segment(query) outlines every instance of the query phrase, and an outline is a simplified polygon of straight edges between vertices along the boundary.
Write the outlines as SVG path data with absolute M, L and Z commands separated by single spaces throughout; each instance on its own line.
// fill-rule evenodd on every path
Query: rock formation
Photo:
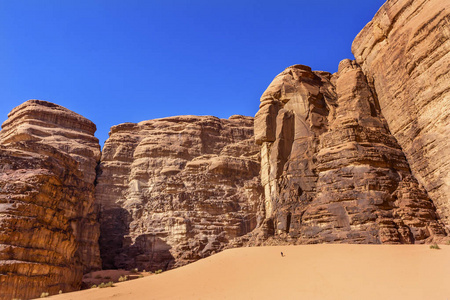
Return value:
M 387 1 L 380 9 L 371 22 L 367 24 L 354 40 L 352 50 L 357 61 L 366 75 L 369 83 L 376 90 L 381 111 L 386 120 L 390 130 L 404 151 L 415 177 L 425 189 L 437 207 L 439 213 L 448 226 L 450 222 L 450 99 L 450 2 L 443 0 L 420 0 L 414 1 L 401 0 L 397 1 Z
M 0 137 L 0 142 L 3 144 L 20 141 L 37 141 L 43 144 L 51 145 L 60 151 L 69 155 L 79 163 L 79 168 L 86 182 L 93 183 L 96 177 L 96 172 L 95 168 L 100 158 L 100 148 L 98 140 L 94 135 L 96 128 L 95 124 L 89 120 L 61 106 L 46 101 L 36 100 L 30 100 L 15 108 L 8 114 L 8 118 L 2 125 L 2 129 Z
M 311 243 L 334 242 L 357 243 L 422 243 L 428 240 L 445 235 L 445 231 L 437 216 L 432 202 L 411 174 L 408 163 L 395 139 L 390 133 L 386 122 L 382 116 L 375 91 L 370 87 L 360 67 L 353 61 L 345 60 L 340 63 L 338 73 L 312 72 L 308 66 L 296 65 L 288 68 L 276 77 L 262 96 L 260 108 L 255 118 L 255 132 L 256 142 L 261 145 L 261 178 L 265 193 L 265 220 L 262 228 L 265 238 L 274 234 L 292 243 Z
M 9 119 L 5 121 L 0 132 L 0 299 L 27 298 L 38 297 L 43 291 L 54 295 L 60 290 L 65 292 L 80 289 L 82 273 L 100 268 L 100 260 L 98 244 L 99 228 L 94 202 L 94 190 L 95 168 L 100 155 L 98 141 L 93 135 L 96 129 L 93 123 L 69 110 L 46 101 L 30 100 L 17 107 L 8 115 Z
M 257 213 L 262 194 L 259 179 L 259 149 L 253 141 L 253 117 L 233 116 L 227 120 L 214 117 L 181 116 L 141 122 L 137 124 L 129 123 L 113 126 L 103 149 L 96 190 L 96 198 L 101 207 L 101 231 L 100 244 L 104 268 L 136 268 L 150 270 L 166 269 L 191 262 L 219 251 L 233 238 L 246 234 L 257 226 Z
M 450 48 L 450 2 L 441 0 L 388 0 L 358 35 L 352 46 L 356 61 L 342 60 L 336 74 L 312 70 L 304 65 L 292 65 L 276 77 L 261 97 L 260 109 L 254 118 L 233 115 L 228 120 L 211 117 L 181 116 L 113 126 L 101 157 L 93 123 L 69 110 L 46 101 L 30 100 L 12 110 L 0 133 L 0 300 L 37 297 L 43 292 L 71 291 L 80 288 L 82 274 L 100 267 L 155 270 L 176 267 L 210 255 L 227 247 L 268 244 L 343 243 L 423 243 L 439 241 L 447 234 L 443 224 L 450 225 L 450 98 L 449 94 Z

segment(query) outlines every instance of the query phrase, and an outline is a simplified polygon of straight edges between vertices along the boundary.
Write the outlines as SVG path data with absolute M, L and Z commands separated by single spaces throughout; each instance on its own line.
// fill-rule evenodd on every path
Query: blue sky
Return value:
M 353 57 L 350 50 L 353 39 L 384 2 L 380 0 L 303 1 L 280 0 L 276 1 L 252 0 L 229 1 L 133 0 L 29 0 L 0 0 L 0 76 L 2 83 L 0 90 L 0 122 L 4 121 L 11 109 L 29 99 L 47 100 L 66 107 L 92 120 L 97 126 L 97 136 L 102 144 L 108 138 L 109 127 L 125 122 L 132 122 L 183 114 L 212 115 L 227 119 L 233 113 L 254 116 L 258 109 L 260 96 L 275 76 L 289 66 L 295 64 L 309 65 L 315 70 L 336 72 L 340 60 Z

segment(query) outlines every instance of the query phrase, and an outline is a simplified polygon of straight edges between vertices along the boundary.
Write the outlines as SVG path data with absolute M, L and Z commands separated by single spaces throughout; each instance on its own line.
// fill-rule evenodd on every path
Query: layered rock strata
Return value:
M 265 207 L 266 219 L 261 228 L 265 236 L 275 235 L 293 243 L 345 242 L 350 243 L 422 243 L 446 234 L 439 220 L 432 202 L 411 174 L 408 163 L 395 139 L 391 134 L 381 113 L 376 94 L 367 82 L 361 68 L 353 61 L 345 60 L 340 63 L 338 74 L 311 71 L 309 67 L 297 65 L 288 68 L 276 77 L 261 98 L 260 108 L 255 118 L 255 130 L 256 142 L 261 145 L 261 178 L 265 193 Z
M 83 179 L 89 183 L 94 183 L 96 176 L 96 166 L 100 158 L 100 148 L 98 140 L 94 135 L 96 128 L 94 123 L 80 115 L 73 112 L 64 107 L 50 102 L 39 100 L 29 100 L 13 109 L 8 115 L 8 119 L 2 124 L 2 129 L 0 137 L 0 143 L 5 144 L 21 141 L 36 141 L 40 143 L 50 145 L 60 151 L 69 155 L 79 163 L 78 169 L 82 172 Z
M 113 126 L 103 149 L 96 190 L 96 198 L 101 207 L 101 233 L 100 244 L 104 268 L 136 268 L 150 270 L 166 269 L 197 260 L 221 250 L 232 238 L 246 234 L 257 226 L 258 220 L 257 212 L 261 201 L 261 188 L 259 178 L 259 149 L 253 141 L 253 117 L 233 116 L 227 120 L 214 117 L 181 116 L 141 122 L 137 124 L 129 123 Z
M 185 264 L 232 246 L 268 244 L 337 243 L 422 243 L 440 240 L 446 233 L 441 220 L 450 225 L 450 152 L 449 148 L 450 124 L 449 68 L 450 64 L 450 2 L 441 0 L 388 0 L 355 39 L 351 48 L 357 61 L 343 60 L 336 74 L 314 71 L 303 65 L 293 65 L 277 76 L 262 96 L 260 109 L 254 118 L 236 116 L 223 120 L 213 117 L 183 116 L 112 126 L 97 174 L 95 169 L 100 157 L 98 141 L 94 136 L 95 124 L 60 106 L 45 101 L 31 100 L 14 109 L 0 131 L 0 299 L 37 297 L 43 292 L 71 291 L 80 288 L 82 273 L 101 267 L 97 241 L 100 235 L 94 196 L 94 183 L 96 179 L 95 199 L 101 207 L 101 248 L 104 268 L 167 269 Z
M 414 175 L 436 204 L 438 212 L 448 226 L 450 218 L 450 91 L 450 2 L 443 0 L 421 0 L 415 1 L 401 0 L 399 1 L 387 1 L 353 41 L 352 50 L 358 63 L 367 77 L 369 84 L 376 90 L 381 110 L 392 133 L 405 153 Z
M 92 122 L 60 106 L 45 101 L 31 100 L 19 106 L 11 112 L 0 134 L 0 299 L 9 299 L 16 298 L 27 299 L 37 297 L 43 292 L 55 293 L 80 289 L 82 273 L 100 268 L 100 259 L 98 243 L 99 229 L 94 201 L 94 178 L 96 163 L 100 154 L 98 142 L 94 136 L 95 126 Z

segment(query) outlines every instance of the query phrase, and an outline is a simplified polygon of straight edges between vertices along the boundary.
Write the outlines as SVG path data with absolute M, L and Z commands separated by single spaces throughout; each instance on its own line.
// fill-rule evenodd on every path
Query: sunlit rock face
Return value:
M 314 196 L 317 176 L 313 171 L 314 167 L 313 156 L 318 145 L 316 137 L 328 129 L 328 115 L 335 107 L 335 90 L 331 82 L 332 78 L 331 74 L 323 72 L 312 72 L 308 66 L 296 65 L 288 68 L 276 77 L 261 97 L 260 109 L 255 117 L 255 142 L 261 145 L 261 180 L 265 193 L 265 211 L 268 217 L 272 215 L 279 203 L 289 202 L 290 198 L 300 198 L 306 201 Z M 284 185 L 280 182 L 284 180 Z
M 413 175 L 425 189 L 435 204 L 438 212 L 448 226 L 450 222 L 450 99 L 450 25 L 450 2 L 445 0 L 422 0 L 414 1 L 400 0 L 386 2 L 375 15 L 372 21 L 367 24 L 354 40 L 352 50 L 357 62 L 361 67 L 367 78 L 370 85 L 376 90 L 381 111 L 392 133 L 402 148 L 410 165 Z
M 129 123 L 113 126 L 104 147 L 97 181 L 96 198 L 101 207 L 101 233 L 100 244 L 104 268 L 136 268 L 150 270 L 166 269 L 185 264 L 219 251 L 233 238 L 246 234 L 256 227 L 261 216 L 257 216 L 262 193 L 259 178 L 259 148 L 253 141 L 253 117 L 233 116 L 227 120 L 214 117 L 180 116 L 141 122 L 137 124 Z
M 100 154 L 98 140 L 94 137 L 95 125 L 81 116 L 63 107 L 45 101 L 31 100 L 15 108 L 9 115 L 0 134 L 0 299 L 9 299 L 16 298 L 27 299 L 37 297 L 44 291 L 54 295 L 61 290 L 65 292 L 80 289 L 82 273 L 100 268 L 100 259 L 98 243 L 99 229 L 94 201 L 94 177 L 96 165 Z
M 412 175 L 407 161 L 400 147 L 391 133 L 381 112 L 376 93 L 368 83 L 359 65 L 355 61 L 345 60 L 340 63 L 338 73 L 313 72 L 308 66 L 296 65 L 288 68 L 276 77 L 261 97 L 260 109 L 255 118 L 255 132 L 256 142 L 261 145 L 261 181 L 264 188 L 266 218 L 261 228 L 264 238 L 276 237 L 291 243 L 319 243 L 323 242 L 364 243 L 423 243 L 445 235 L 445 231 L 436 214 L 435 208 L 424 190 Z
M 46 101 L 30 100 L 12 110 L 0 131 L 0 300 L 37 298 L 42 292 L 74 291 L 80 287 L 82 274 L 100 267 L 155 270 L 180 266 L 215 253 L 227 247 L 250 245 L 326 243 L 423 243 L 443 240 L 446 234 L 445 225 L 450 225 L 450 121 L 449 73 L 450 65 L 450 2 L 443 0 L 388 0 L 354 40 L 352 48 L 356 61 L 342 60 L 336 74 L 312 70 L 302 65 L 291 66 L 277 76 L 261 97 L 260 107 L 255 117 L 232 116 L 228 120 L 211 117 L 181 116 L 113 126 L 104 148 L 100 164 L 100 147 L 94 135 L 95 125 L 85 118 L 63 107 Z M 101 261 L 98 243 L 100 235 Z
M 7 144 L 12 142 L 27 141 L 36 141 L 40 143 L 50 145 L 60 151 L 69 155 L 79 163 L 79 170 L 82 171 L 83 179 L 89 183 L 93 183 L 96 177 L 96 173 L 95 168 L 100 158 L 100 148 L 98 140 L 94 135 L 96 128 L 95 124 L 82 116 L 71 111 L 64 107 L 50 102 L 39 100 L 30 100 L 13 109 L 8 115 L 8 119 L 3 123 L 0 138 L 1 144 Z
M 39 297 L 43 291 L 54 295 L 60 291 L 72 291 L 80 288 L 82 273 L 101 268 L 98 240 L 100 233 L 94 201 L 94 191 L 95 169 L 100 156 L 100 147 L 97 140 L 94 136 L 95 126 L 91 121 L 61 106 L 46 101 L 30 100 L 12 110 L 0 132 L 0 299 L 26 299 Z

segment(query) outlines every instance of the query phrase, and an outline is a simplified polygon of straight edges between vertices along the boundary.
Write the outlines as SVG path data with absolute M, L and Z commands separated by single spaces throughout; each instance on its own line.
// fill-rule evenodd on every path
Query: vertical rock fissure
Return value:
M 256 114 L 255 123 L 256 141 L 262 144 L 261 156 L 266 156 L 267 166 L 262 161 L 262 171 L 271 170 L 268 181 L 263 172 L 261 179 L 264 187 L 270 186 L 270 193 L 265 193 L 265 201 L 271 203 L 270 214 L 266 216 L 267 222 L 274 223 L 274 238 L 299 243 L 343 242 L 358 243 L 421 243 L 445 236 L 445 232 L 431 201 L 412 175 L 401 148 L 390 132 L 381 111 L 375 90 L 372 89 L 359 65 L 355 61 L 345 60 L 340 63 L 338 73 L 332 75 L 324 72 L 312 72 L 308 67 L 299 65 L 290 67 L 276 77 L 261 98 L 260 111 Z M 293 143 L 286 143 L 286 120 L 292 113 L 295 117 L 294 139 Z M 269 99 L 273 99 L 270 105 L 279 105 L 282 109 L 275 111 L 266 108 Z M 273 137 L 269 135 L 273 127 L 277 128 Z M 263 229 L 265 237 L 269 228 Z
M 383 115 L 389 127 L 405 154 L 414 176 L 427 191 L 437 208 L 437 212 L 449 228 L 450 210 L 449 193 L 450 195 L 450 164 L 444 163 L 450 161 L 450 148 L 448 144 L 450 107 L 448 81 L 450 58 L 448 54 L 449 32 L 447 24 L 450 14 L 450 4 L 445 1 L 387 1 L 369 24 L 365 26 L 352 43 L 352 52 L 367 78 L 372 78 Z M 377 43 L 377 27 L 390 28 L 387 38 L 383 41 Z

